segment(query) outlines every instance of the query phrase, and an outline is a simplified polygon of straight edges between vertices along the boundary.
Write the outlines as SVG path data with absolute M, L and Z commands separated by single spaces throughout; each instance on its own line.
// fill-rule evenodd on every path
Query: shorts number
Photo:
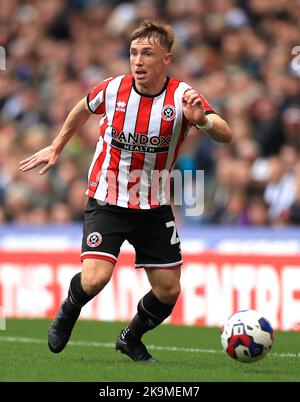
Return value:
M 171 238 L 171 245 L 174 245 L 179 243 L 180 241 L 178 236 L 177 235 L 175 223 L 175 221 L 168 221 L 170 222 L 166 222 L 166 227 L 168 228 L 173 227 L 173 232 Z

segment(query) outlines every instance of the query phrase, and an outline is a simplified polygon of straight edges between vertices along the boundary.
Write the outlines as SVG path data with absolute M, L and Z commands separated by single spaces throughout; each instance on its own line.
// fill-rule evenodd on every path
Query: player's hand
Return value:
M 197 91 L 193 89 L 188 89 L 184 94 L 182 99 L 183 105 L 183 112 L 186 119 L 195 122 L 202 124 L 202 123 L 205 124 L 206 120 L 205 114 L 201 99 L 201 95 Z
M 46 164 L 39 172 L 39 174 L 43 174 L 47 172 L 53 165 L 55 165 L 59 157 L 59 154 L 51 145 L 45 148 L 44 148 L 33 155 L 19 162 L 20 167 L 19 168 L 20 170 L 24 172 L 32 169 L 44 163 Z

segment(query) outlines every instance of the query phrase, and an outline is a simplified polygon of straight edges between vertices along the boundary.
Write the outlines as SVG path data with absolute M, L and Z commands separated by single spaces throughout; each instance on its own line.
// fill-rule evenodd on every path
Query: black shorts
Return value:
M 81 259 L 90 258 L 103 259 L 116 263 L 122 243 L 126 240 L 134 247 L 136 253 L 135 268 L 170 268 L 178 266 L 182 263 L 182 259 L 179 240 L 171 207 L 170 205 L 166 205 L 150 210 L 140 210 L 124 208 L 107 204 L 102 206 L 94 199 L 90 197 L 85 210 Z

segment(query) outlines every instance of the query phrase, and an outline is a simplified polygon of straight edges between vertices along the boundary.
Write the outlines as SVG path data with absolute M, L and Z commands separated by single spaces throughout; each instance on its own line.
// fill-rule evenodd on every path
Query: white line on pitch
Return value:
M 149 349 L 157 350 L 178 352 L 197 353 L 208 353 L 212 354 L 225 353 L 221 350 L 208 349 L 190 348 L 186 348 L 171 346 L 170 347 L 166 346 L 148 345 Z M 42 344 L 47 345 L 47 341 L 42 339 L 33 338 L 19 337 L 0 336 L 0 341 L 6 342 L 19 343 L 38 344 Z M 69 341 L 67 345 L 74 346 L 94 347 L 105 348 L 112 348 L 116 345 L 113 343 L 92 342 L 76 341 Z M 300 352 L 296 353 L 289 352 L 287 353 L 280 353 L 274 352 L 269 354 L 269 356 L 276 357 L 283 357 L 300 358 Z

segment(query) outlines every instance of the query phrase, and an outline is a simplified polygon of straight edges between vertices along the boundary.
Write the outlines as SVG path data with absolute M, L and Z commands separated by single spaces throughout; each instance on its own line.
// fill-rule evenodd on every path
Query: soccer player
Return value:
M 130 49 L 131 74 L 106 79 L 97 86 L 71 110 L 61 130 L 51 145 L 20 162 L 20 169 L 25 172 L 45 163 L 38 173 L 43 174 L 56 164 L 65 145 L 84 124 L 92 113 L 101 115 L 99 138 L 88 176 L 88 199 L 84 222 L 81 259 L 83 264 L 82 272 L 75 275 L 70 282 L 69 291 L 49 329 L 48 344 L 51 351 L 55 353 L 61 352 L 67 344 L 82 307 L 100 292 L 110 280 L 122 244 L 126 238 L 135 248 L 136 255 L 135 268 L 145 268 L 151 289 L 138 303 L 137 312 L 126 329 L 122 330 L 116 341 L 116 349 L 127 355 L 135 361 L 155 362 L 141 339 L 143 334 L 161 324 L 171 313 L 180 293 L 180 277 L 182 260 L 179 240 L 171 207 L 165 193 L 153 180 L 155 172 L 172 171 L 181 145 L 190 126 L 196 126 L 214 140 L 220 142 L 230 142 L 232 133 L 229 126 L 212 108 L 200 93 L 181 80 L 167 76 L 167 69 L 171 61 L 171 49 L 174 39 L 174 34 L 169 26 L 146 20 L 132 33 Z

